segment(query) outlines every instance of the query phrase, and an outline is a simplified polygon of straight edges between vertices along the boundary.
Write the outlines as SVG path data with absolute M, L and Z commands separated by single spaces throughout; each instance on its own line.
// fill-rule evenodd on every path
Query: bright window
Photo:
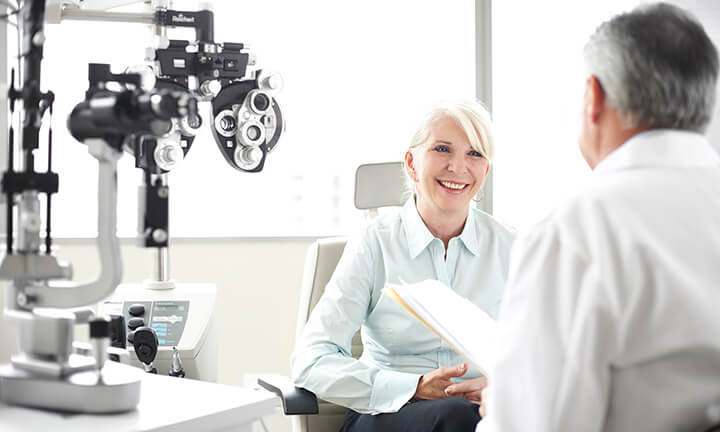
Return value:
M 494 183 L 494 213 L 500 218 L 521 229 L 529 227 L 578 190 L 591 173 L 578 151 L 577 138 L 584 82 L 582 51 L 586 41 L 601 22 L 620 12 L 632 9 L 640 0 L 609 0 L 601 2 L 569 1 L 536 2 L 512 0 L 493 1 L 493 109 L 498 143 Z M 720 40 L 720 5 L 711 1 L 700 2 L 687 0 L 673 2 L 692 11 L 701 21 L 717 45 Z M 712 142 L 720 144 L 719 109 L 716 105 L 715 121 L 708 131 Z
M 327 0 L 294 1 L 270 0 L 258 2 L 215 1 L 215 41 L 248 43 L 257 57 L 257 66 L 281 72 L 285 86 L 278 99 L 287 121 L 287 130 L 275 151 L 269 155 L 265 170 L 259 174 L 240 173 L 227 166 L 208 130 L 199 133 L 186 160 L 170 173 L 171 199 L 171 236 L 269 236 L 338 234 L 352 231 L 361 217 L 352 205 L 354 170 L 360 163 L 401 160 L 411 135 L 427 110 L 439 101 L 458 98 L 472 99 L 475 93 L 474 24 L 474 3 L 470 1 L 388 1 L 338 2 Z M 65 118 L 87 89 L 87 62 L 112 63 L 114 73 L 141 62 L 150 38 L 145 26 L 130 24 L 67 22 L 48 26 L 42 84 L 56 93 L 54 128 L 56 156 L 53 168 L 60 173 L 60 192 L 53 202 L 55 236 L 94 236 L 96 220 L 96 161 L 66 132 Z M 121 159 L 118 235 L 134 237 L 137 223 L 137 188 L 142 172 L 134 167 L 131 155 Z M 178 10 L 189 5 L 176 2 Z M 211 116 L 204 114 L 206 126 Z

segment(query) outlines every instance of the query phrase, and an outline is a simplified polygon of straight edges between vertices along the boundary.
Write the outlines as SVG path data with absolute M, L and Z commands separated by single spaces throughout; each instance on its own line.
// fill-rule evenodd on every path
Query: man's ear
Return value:
M 593 124 L 597 124 L 605 109 L 606 105 L 606 94 L 600 82 L 596 76 L 590 75 L 586 81 L 584 114 L 589 122 Z
M 414 159 L 412 153 L 408 150 L 405 155 L 405 168 L 408 175 L 413 181 L 417 181 L 417 177 L 414 166 Z

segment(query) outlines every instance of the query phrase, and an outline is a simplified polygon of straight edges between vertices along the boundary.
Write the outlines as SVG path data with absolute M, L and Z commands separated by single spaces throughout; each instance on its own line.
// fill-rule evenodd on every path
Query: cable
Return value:
M 17 5 L 13 5 L 10 1 L 11 0 L 0 0 L 0 4 L 4 4 L 5 5 L 9 8 L 12 9 L 13 13 L 17 13 L 17 12 L 19 8 Z
M 7 14 L 1 15 L 0 14 L 0 19 L 6 20 L 11 16 L 15 15 L 19 13 L 19 11 L 20 10 L 16 9 Z M 11 24 L 15 25 L 15 24 L 8 21 Z
M 21 10 L 21 7 L 18 1 L 17 6 L 13 4 L 10 0 L 0 0 L 0 6 L 4 5 L 11 10 L 11 12 L 0 16 L 0 20 L 5 20 L 9 24 L 19 30 L 18 24 L 9 20 L 9 16 L 10 17 L 14 15 L 18 15 Z
M 22 35 L 20 21 L 20 15 L 17 18 L 16 32 L 17 52 L 16 56 L 17 60 L 17 71 L 18 83 L 22 82 Z M 21 3 L 21 0 L 17 0 L 18 2 L 18 6 L 17 10 L 21 10 L 25 6 L 24 3 Z
M 269 432 L 269 431 L 265 423 L 263 418 L 260 418 L 259 420 L 260 424 L 265 432 Z
M 4 5 L 12 11 L 8 13 L 3 15 L 0 15 L 0 19 L 7 20 L 10 16 L 15 15 L 19 13 L 21 8 L 19 4 L 15 5 L 9 0 L 0 0 L 0 5 Z M 14 25 L 16 24 L 10 23 Z

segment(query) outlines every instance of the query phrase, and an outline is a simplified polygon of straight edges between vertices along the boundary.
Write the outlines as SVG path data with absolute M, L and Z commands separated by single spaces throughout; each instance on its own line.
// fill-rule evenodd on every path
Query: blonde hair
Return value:
M 453 119 L 462 130 L 468 139 L 472 148 L 491 162 L 494 155 L 494 140 L 492 130 L 492 124 L 489 112 L 481 103 L 453 102 L 441 104 L 430 112 L 411 140 L 407 151 L 412 151 L 416 148 L 426 144 L 430 136 L 430 127 L 436 121 L 443 118 Z
M 490 115 L 486 108 L 479 102 L 451 102 L 439 105 L 430 112 L 412 138 L 407 151 L 413 153 L 415 149 L 427 144 L 430 137 L 430 128 L 433 123 L 444 118 L 453 119 L 463 131 L 470 143 L 471 147 L 490 162 L 494 156 L 494 140 Z M 404 199 L 411 197 L 415 192 L 415 183 L 406 172 L 405 167 L 403 167 L 406 177 L 406 188 L 403 194 Z

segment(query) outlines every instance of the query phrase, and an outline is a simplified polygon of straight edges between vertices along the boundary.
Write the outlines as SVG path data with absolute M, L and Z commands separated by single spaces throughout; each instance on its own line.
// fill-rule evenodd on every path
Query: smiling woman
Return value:
M 494 148 L 488 113 L 482 106 L 458 103 L 442 106 L 432 111 L 425 123 L 415 135 L 405 156 L 406 171 L 414 186 L 416 197 L 416 205 L 421 218 L 432 234 L 442 240 L 446 248 L 450 238 L 457 235 L 462 231 L 468 211 L 470 201 L 482 187 L 490 169 L 490 161 Z
M 409 283 L 437 279 L 493 316 L 497 314 L 507 275 L 509 253 L 515 234 L 470 203 L 488 175 L 493 146 L 488 112 L 478 104 L 455 103 L 441 106 L 433 110 L 414 136 L 405 157 L 405 167 L 415 192 L 401 210 L 381 216 L 349 242 L 332 278 L 306 324 L 293 356 L 292 371 L 296 385 L 311 390 L 320 398 L 349 408 L 342 431 L 357 432 L 382 430 L 445 431 L 471 430 L 478 421 L 478 396 L 486 381 L 479 371 L 464 364 L 463 359 L 395 302 L 385 300 L 380 291 L 389 283 Z M 362 328 L 363 362 L 350 357 L 350 340 L 358 328 Z M 467 390 L 451 398 L 447 392 L 455 380 L 462 382 Z

